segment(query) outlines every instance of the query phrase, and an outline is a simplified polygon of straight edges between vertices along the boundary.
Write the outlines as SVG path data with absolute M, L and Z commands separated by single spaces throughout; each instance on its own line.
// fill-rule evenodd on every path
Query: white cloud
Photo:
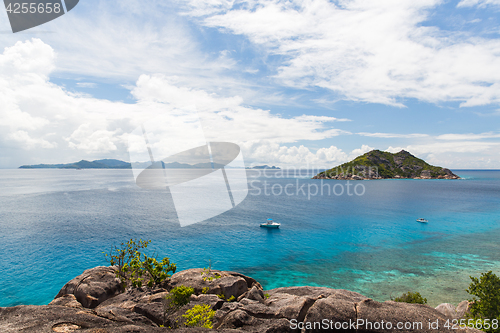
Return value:
M 500 142 L 489 142 L 467 141 L 455 141 L 453 142 L 433 142 L 425 144 L 409 145 L 403 148 L 399 147 L 390 147 L 386 150 L 392 152 L 397 152 L 404 149 L 416 155 L 432 154 L 453 153 L 476 153 L 485 152 L 492 148 L 500 146 Z
M 13 153 L 8 162 L 16 164 L 16 157 L 18 161 L 65 162 L 86 157 L 90 154 L 96 153 L 100 157 L 108 151 L 115 149 L 114 145 L 121 140 L 109 134 L 117 130 L 115 121 L 133 114 L 135 106 L 90 98 L 68 92 L 61 87 L 49 82 L 50 71 L 55 69 L 56 55 L 52 48 L 37 38 L 24 42 L 19 42 L 5 50 L 0 56 L 0 118 L 0 145 L 9 148 Z M 90 128 L 84 131 L 85 124 L 92 124 Z M 9 167 L 15 167 L 10 163 Z
M 114 131 L 110 131 L 94 126 L 94 124 L 86 123 L 80 125 L 67 139 L 69 148 L 80 150 L 90 154 L 95 153 L 109 153 L 118 149 L 113 141 L 118 141 L 117 135 L 116 135 L 119 130 Z
M 325 123 L 339 120 L 333 117 L 321 117 L 304 115 L 292 118 L 285 118 L 273 114 L 268 110 L 246 107 L 242 105 L 243 101 L 241 97 L 222 98 L 202 90 L 176 86 L 175 79 L 168 77 L 161 75 L 142 75 L 137 82 L 137 87 L 131 92 L 139 100 L 139 104 L 146 103 L 162 103 L 172 108 L 178 108 L 195 107 L 199 113 L 208 138 L 214 141 L 226 141 L 238 143 L 249 142 L 258 142 L 262 140 L 281 143 L 290 143 L 302 140 L 320 140 L 344 134 L 344 131 L 326 126 Z
M 95 83 L 87 82 L 78 82 L 75 84 L 79 87 L 84 88 L 95 88 L 97 85 Z
M 474 140 L 489 139 L 500 138 L 500 134 L 491 132 L 487 132 L 489 133 L 473 134 L 475 133 L 463 134 L 445 134 L 437 136 L 437 139 L 442 140 Z
M 252 74 L 256 74 L 260 71 L 257 69 L 247 69 L 245 70 L 244 71 L 244 72 Z
M 246 153 L 245 157 L 248 156 L 255 165 L 264 164 L 275 164 L 279 166 L 302 166 L 315 169 L 330 168 L 348 161 L 373 149 L 372 147 L 365 145 L 348 153 L 335 146 L 331 146 L 327 148 L 321 148 L 314 152 L 303 145 L 297 146 L 282 146 L 274 142 L 263 141 L 258 143 L 243 143 L 242 148 Z
M 470 7 L 475 6 L 484 7 L 488 5 L 500 5 L 500 1 L 498 0 L 462 0 L 458 3 L 457 7 Z
M 439 0 L 414 1 L 410 0 L 382 0 L 378 1 L 360 0 L 333 2 L 325 0 L 295 0 L 289 1 L 267 0 L 263 1 L 244 1 L 233 7 L 231 2 L 216 2 L 212 10 L 204 9 L 202 23 L 207 26 L 219 28 L 227 32 L 244 36 L 271 55 L 279 55 L 285 60 L 277 65 L 275 78 L 282 84 L 297 88 L 319 87 L 328 89 L 348 100 L 403 106 L 405 99 L 412 98 L 433 103 L 457 101 L 464 107 L 500 103 L 500 41 L 451 33 L 420 24 L 429 18 L 429 10 L 443 3 Z M 201 15 L 198 10 L 191 15 Z
M 7 135 L 7 140 L 11 140 L 17 142 L 22 148 L 30 150 L 30 149 L 39 148 L 49 149 L 58 147 L 56 143 L 52 143 L 42 138 L 33 138 L 25 131 L 20 130 L 11 133 Z
M 367 145 L 362 145 L 362 147 L 361 148 L 355 149 L 351 152 L 349 156 L 349 160 L 351 160 L 370 151 L 374 149 L 374 148 Z
M 11 77 L 11 78 L 26 74 L 30 76 L 34 79 L 38 77 L 45 78 L 54 68 L 55 53 L 51 47 L 38 39 L 33 39 L 32 41 L 24 43 L 22 42 L 17 42 L 14 46 L 6 47 L 3 53 L 0 57 L 0 72 L 4 78 Z
M 375 133 L 362 132 L 358 133 L 355 133 L 362 136 L 370 137 L 383 138 L 419 138 L 428 137 L 428 135 L 426 134 L 421 134 L 417 133 L 411 134 L 405 134 L 385 133 Z
M 463 142 L 456 145 L 441 145 L 437 144 L 423 145 L 412 145 L 405 147 L 390 147 L 386 150 L 394 153 L 398 152 L 402 149 L 406 150 L 429 163 L 429 164 L 453 169 L 500 169 L 500 162 L 497 156 L 500 156 L 500 145 L 493 143 L 488 144 L 476 145 L 470 142 Z M 467 147 L 461 147 L 462 144 Z
M 336 122 L 334 121 L 341 122 L 346 122 L 351 121 L 350 119 L 342 118 L 338 118 L 326 116 L 321 116 L 305 115 L 301 115 L 303 116 L 296 117 L 296 119 L 301 120 L 308 121 L 327 122 Z
M 238 143 L 243 146 L 263 150 L 268 143 L 282 151 L 281 155 L 302 156 L 307 148 L 290 148 L 285 153 L 281 145 L 298 141 L 321 140 L 342 134 L 341 130 L 331 127 L 330 123 L 345 120 L 332 117 L 303 115 L 298 117 L 285 118 L 265 110 L 244 106 L 242 98 L 237 96 L 226 98 L 195 88 L 182 86 L 176 78 L 163 75 L 141 75 L 131 93 L 138 101 L 133 104 L 106 101 L 68 92 L 61 87 L 49 82 L 49 69 L 54 68 L 55 54 L 50 46 L 37 39 L 13 45 L 0 55 L 0 94 L 2 101 L 0 108 L 0 145 L 7 145 L 16 150 L 24 164 L 66 162 L 77 160 L 108 157 L 127 159 L 126 145 L 127 134 L 143 122 L 161 114 L 165 115 L 174 130 L 184 131 L 183 135 L 190 137 L 189 126 L 183 127 L 173 125 L 191 122 L 193 113 L 181 110 L 198 109 L 207 139 L 213 141 L 226 141 Z M 332 149 L 319 152 L 322 159 L 335 160 L 337 155 Z M 11 70 L 17 65 L 22 67 L 16 71 Z M 250 158 L 255 152 L 247 151 Z
M 186 10 L 187 10 L 186 14 L 193 16 L 204 16 L 216 13 L 230 9 L 234 4 L 234 0 L 188 0 L 185 4 Z
M 51 64 L 57 66 L 55 70 L 59 77 L 85 76 L 113 83 L 133 83 L 143 73 L 160 73 L 170 76 L 178 76 L 181 84 L 213 91 L 223 88 L 219 93 L 230 95 L 235 91 L 240 91 L 249 84 L 239 78 L 232 78 L 227 72 L 237 63 L 232 59 L 229 51 L 205 52 L 204 39 L 200 39 L 198 28 L 193 28 L 187 17 L 179 16 L 174 3 L 157 0 L 146 1 L 126 0 L 115 2 L 104 0 L 97 0 L 88 2 L 80 1 L 79 6 L 68 14 L 29 31 L 58 53 L 58 58 Z M 12 45 L 25 35 L 21 34 L 0 34 L 0 45 Z M 4 32 L 10 29 L 7 15 L 0 15 L 0 27 Z M 40 29 L 45 31 L 53 33 L 41 33 Z M 47 66 L 46 72 L 53 72 Z
M 420 144 L 409 145 L 405 147 L 389 147 L 387 151 L 394 153 L 403 149 L 424 160 L 431 164 L 449 168 L 477 168 L 481 169 L 488 168 L 494 168 L 498 169 L 500 166 L 500 142 L 463 141 L 440 142 L 439 141 Z

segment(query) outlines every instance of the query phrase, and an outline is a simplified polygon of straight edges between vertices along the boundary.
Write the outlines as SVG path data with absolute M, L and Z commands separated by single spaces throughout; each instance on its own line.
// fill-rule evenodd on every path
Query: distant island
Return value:
M 85 169 L 131 169 L 131 165 L 130 163 L 114 159 L 104 159 L 92 161 L 82 160 L 78 162 L 65 164 L 48 164 L 28 165 L 24 165 L 18 168 L 23 169 Z
M 92 161 L 82 160 L 78 162 L 65 164 L 50 164 L 24 165 L 18 168 L 23 169 L 131 169 L 132 167 L 131 163 L 113 159 L 103 159 Z M 219 169 L 223 167 L 228 167 L 221 164 L 208 162 L 202 163 L 198 163 L 193 165 L 189 164 L 176 162 L 166 163 L 162 161 L 158 161 L 153 166 L 154 168 L 177 169 L 205 169 L 210 168 Z M 147 168 L 151 166 L 151 162 L 134 162 L 134 167 L 143 168 Z
M 363 155 L 359 156 L 353 160 L 328 170 L 318 173 L 313 179 L 361 180 L 370 179 L 459 179 L 460 177 L 456 175 L 448 169 L 443 167 L 433 166 L 422 160 L 403 150 L 395 154 L 378 150 L 373 150 Z
M 274 166 L 271 167 L 267 165 L 263 165 L 261 166 L 255 166 L 251 168 L 246 168 L 249 169 L 274 169 L 278 170 L 282 168 Z

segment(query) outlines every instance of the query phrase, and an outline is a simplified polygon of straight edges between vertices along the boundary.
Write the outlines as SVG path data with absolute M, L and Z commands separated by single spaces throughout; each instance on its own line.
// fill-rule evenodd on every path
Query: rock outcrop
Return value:
M 235 272 L 225 272 L 216 270 L 196 269 L 189 269 L 177 273 L 172 276 L 169 283 L 170 287 L 175 287 L 179 285 L 184 285 L 194 288 L 196 294 L 201 294 L 205 288 L 209 294 L 224 295 L 225 299 L 229 299 L 233 296 L 235 300 L 254 286 L 262 289 L 262 286 L 258 282 L 251 278 Z
M 235 272 L 211 271 L 192 269 L 176 273 L 162 288 L 136 288 L 120 292 L 113 276 L 114 270 L 106 267 L 95 267 L 67 283 L 52 302 L 45 306 L 19 306 L 8 308 L 0 308 L 0 332 L 76 332 L 111 333 L 140 332 L 209 332 L 204 328 L 184 327 L 182 314 L 196 305 L 208 305 L 215 313 L 213 325 L 217 332 L 258 332 L 268 333 L 291 332 L 430 332 L 456 332 L 445 327 L 445 323 L 464 314 L 468 304 L 462 302 L 457 308 L 443 303 L 435 309 L 425 305 L 401 303 L 390 301 L 380 303 L 355 292 L 319 287 L 289 287 L 263 291 L 261 285 L 253 279 Z M 172 288 L 180 285 L 191 286 L 195 291 L 188 304 L 174 311 L 164 312 L 164 299 Z M 461 332 L 480 332 L 472 328 Z M 174 329 L 159 327 L 164 324 Z
M 470 304 L 471 304 L 469 301 L 465 300 L 460 303 L 456 307 L 449 303 L 443 303 L 437 306 L 435 309 L 440 312 L 447 316 L 456 319 L 464 318 L 465 314 L 469 312 Z
M 338 166 L 320 173 L 313 177 L 313 179 L 359 180 L 374 179 L 458 179 L 460 178 L 448 169 L 431 165 L 404 150 L 394 154 L 377 150 L 373 150 L 363 155 L 359 156 L 352 161 Z
M 84 308 L 94 308 L 107 299 L 120 293 L 122 288 L 119 280 L 116 276 L 116 271 L 115 267 L 109 267 L 100 266 L 87 270 L 79 276 L 66 283 L 55 298 L 58 298 L 67 295 L 74 295 L 77 301 L 81 303 Z

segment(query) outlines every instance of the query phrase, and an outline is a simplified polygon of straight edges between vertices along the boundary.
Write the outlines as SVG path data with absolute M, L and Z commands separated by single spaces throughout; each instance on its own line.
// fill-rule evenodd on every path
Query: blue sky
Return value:
M 128 160 L 128 134 L 143 122 L 159 114 L 180 115 L 174 111 L 195 104 L 210 138 L 238 143 L 242 148 L 246 163 L 321 167 L 337 165 L 371 149 L 395 151 L 405 149 L 431 163 L 452 168 L 500 168 L 500 27 L 499 22 L 500 0 L 422 1 L 383 0 L 325 1 L 321 0 L 263 1 L 196 0 L 174 1 L 82 0 L 71 12 L 50 23 L 12 35 L 5 10 L 0 12 L 0 168 L 16 167 L 22 164 L 70 162 L 82 159 L 115 158 Z

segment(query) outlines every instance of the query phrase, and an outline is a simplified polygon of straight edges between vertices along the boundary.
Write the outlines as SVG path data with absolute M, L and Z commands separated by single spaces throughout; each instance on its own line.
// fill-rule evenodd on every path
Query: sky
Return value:
M 82 0 L 72 11 L 46 24 L 18 33 L 12 33 L 6 11 L 0 8 L 0 168 L 16 168 L 23 164 L 60 163 L 110 158 L 129 161 L 129 135 L 147 121 L 153 122 L 161 115 L 181 141 L 195 134 L 195 128 L 189 125 L 194 113 L 198 116 L 208 141 L 227 141 L 240 145 L 247 166 L 264 164 L 286 166 L 332 167 L 373 149 L 395 152 L 404 149 L 432 164 L 455 169 L 500 169 L 500 0 L 461 0 L 449 1 L 427 0 L 338 0 L 247 0 L 149 0 Z

